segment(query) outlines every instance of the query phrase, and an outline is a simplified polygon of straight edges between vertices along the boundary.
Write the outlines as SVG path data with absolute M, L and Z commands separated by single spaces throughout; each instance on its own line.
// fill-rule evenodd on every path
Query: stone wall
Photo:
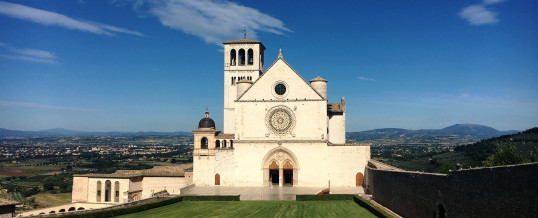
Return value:
M 371 161 L 367 170 L 366 191 L 373 195 L 374 200 L 404 217 L 534 217 L 538 213 L 538 209 L 535 205 L 538 201 L 538 173 L 538 163 L 506 166 L 502 167 L 483 168 L 455 171 L 447 175 L 413 172 L 394 169 L 390 170 L 382 167 L 376 168 L 376 164 Z

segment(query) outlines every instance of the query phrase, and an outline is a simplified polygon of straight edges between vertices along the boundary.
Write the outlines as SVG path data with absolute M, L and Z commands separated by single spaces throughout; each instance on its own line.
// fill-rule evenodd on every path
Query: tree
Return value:
M 490 156 L 483 162 L 484 166 L 488 167 L 495 166 L 510 165 L 515 164 L 519 164 L 524 163 L 529 161 L 519 155 L 518 155 L 516 151 L 516 147 L 511 145 L 508 141 L 504 146 L 498 146 L 497 149 L 496 153 Z

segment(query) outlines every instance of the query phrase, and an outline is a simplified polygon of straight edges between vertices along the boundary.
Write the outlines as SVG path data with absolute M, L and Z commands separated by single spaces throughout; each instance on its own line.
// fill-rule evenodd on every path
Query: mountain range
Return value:
M 141 132 L 143 131 L 135 132 L 119 132 L 115 131 L 109 132 L 94 132 L 78 131 L 61 128 L 57 128 L 38 131 L 29 131 L 11 130 L 0 128 L 0 138 L 13 137 L 60 137 L 85 136 L 116 136 L 120 137 L 135 136 L 190 136 L 194 134 L 190 132 L 152 132 L 154 131 L 146 132 Z
M 464 138 L 479 138 L 479 139 L 495 137 L 508 134 L 518 133 L 519 131 L 514 130 L 506 131 L 500 131 L 488 126 L 473 124 L 457 124 L 441 129 L 429 129 L 413 130 L 397 128 L 385 128 L 356 132 L 346 132 L 346 138 L 360 140 L 383 139 L 412 138 L 434 137 L 441 136 L 456 136 Z M 11 130 L 0 128 L 0 138 L 13 137 L 50 137 L 73 136 L 152 136 L 192 136 L 192 132 L 141 132 L 119 132 L 115 131 L 109 132 L 94 132 L 78 131 L 59 128 L 37 131 L 29 131 Z
M 385 128 L 356 132 L 347 132 L 345 137 L 349 139 L 362 140 L 385 139 L 412 138 L 423 138 L 447 136 L 455 136 L 463 138 L 473 138 L 482 139 L 500 136 L 502 135 L 513 134 L 520 132 L 516 130 L 500 131 L 491 127 L 477 124 L 464 124 L 457 124 L 441 129 L 427 129 L 413 130 L 397 128 Z

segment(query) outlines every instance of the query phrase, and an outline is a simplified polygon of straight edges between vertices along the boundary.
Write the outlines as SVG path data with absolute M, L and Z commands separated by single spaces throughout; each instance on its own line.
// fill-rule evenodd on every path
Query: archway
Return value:
M 61 213 L 65 212 L 65 209 L 61 209 L 57 212 Z
M 360 172 L 356 174 L 356 186 L 363 186 L 364 177 L 362 173 L 360 173 Z
M 293 185 L 293 165 L 289 162 L 291 161 L 286 161 L 284 165 L 283 166 L 283 177 L 284 181 L 282 182 L 285 184 Z
M 274 148 L 268 152 L 264 157 L 262 163 L 263 181 L 263 185 L 267 186 L 271 184 L 277 184 L 281 186 L 285 184 L 290 185 L 298 185 L 298 173 L 300 168 L 296 156 L 288 149 L 280 146 Z
M 76 210 L 85 210 L 85 208 L 81 207 L 80 207 Z
M 71 207 L 67 210 L 70 211 L 75 211 L 76 210 L 75 207 Z
M 105 185 L 105 202 L 110 202 L 111 200 L 111 182 L 110 180 L 106 180 Z
M 215 185 L 220 185 L 220 176 L 217 172 L 217 174 L 215 174 Z
M 269 167 L 269 181 L 274 184 L 279 184 L 279 167 L 278 165 L 274 160 Z

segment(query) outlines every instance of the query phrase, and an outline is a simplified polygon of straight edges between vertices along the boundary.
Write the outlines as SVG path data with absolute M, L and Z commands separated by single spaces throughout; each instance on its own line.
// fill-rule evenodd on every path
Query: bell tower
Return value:
M 237 96 L 237 82 L 244 79 L 249 80 L 252 82 L 257 80 L 263 72 L 264 66 L 264 53 L 265 47 L 261 42 L 247 39 L 246 39 L 224 42 L 224 121 L 224 125 L 223 132 L 227 134 L 231 134 L 235 133 L 235 108 L 234 101 L 241 96 Z

